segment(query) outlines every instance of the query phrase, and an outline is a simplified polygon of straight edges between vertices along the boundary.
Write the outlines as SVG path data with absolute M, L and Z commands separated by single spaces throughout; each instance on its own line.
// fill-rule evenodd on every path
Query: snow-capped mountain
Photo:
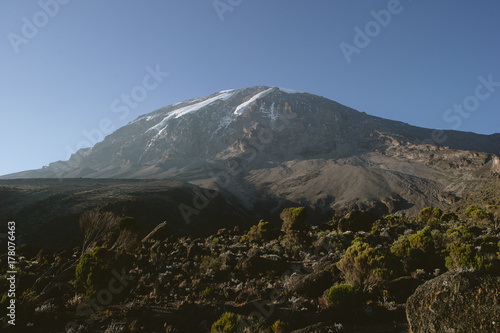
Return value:
M 442 193 L 458 196 L 475 181 L 499 171 L 500 135 L 482 135 L 453 131 L 436 131 L 367 115 L 322 97 L 285 88 L 260 86 L 243 89 L 227 90 L 171 105 L 142 116 L 116 131 L 90 149 L 79 150 L 68 162 L 56 162 L 43 169 L 10 175 L 6 178 L 43 178 L 48 177 L 71 178 L 162 178 L 179 179 L 208 187 L 222 187 L 233 192 L 251 207 L 263 196 L 273 196 L 281 200 L 331 207 L 339 205 L 392 211 L 416 208 L 429 204 L 438 205 L 451 198 Z

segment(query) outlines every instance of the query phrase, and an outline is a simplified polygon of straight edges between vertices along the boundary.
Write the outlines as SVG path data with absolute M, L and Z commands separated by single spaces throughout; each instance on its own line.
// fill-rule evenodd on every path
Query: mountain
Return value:
M 229 191 L 248 209 L 276 212 L 284 205 L 296 204 L 314 206 L 317 213 L 354 209 L 366 209 L 382 214 L 400 211 L 414 213 L 426 206 L 447 207 L 480 183 L 484 183 L 500 172 L 500 134 L 484 135 L 454 131 L 440 131 L 416 127 L 400 122 L 374 117 L 319 96 L 283 88 L 258 86 L 244 89 L 223 91 L 207 96 L 189 100 L 165 107 L 140 117 L 119 129 L 91 148 L 79 150 L 68 161 L 52 163 L 46 168 L 8 175 L 1 178 L 80 178 L 167 179 L 187 182 L 205 188 Z

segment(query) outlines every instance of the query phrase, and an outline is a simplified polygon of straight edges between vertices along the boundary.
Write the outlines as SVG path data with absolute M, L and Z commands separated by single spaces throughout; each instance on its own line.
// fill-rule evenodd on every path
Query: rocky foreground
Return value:
M 283 222 L 281 230 L 274 229 L 269 223 L 261 221 L 249 230 L 223 229 L 208 238 L 179 237 L 163 222 L 142 239 L 138 238 L 138 222 L 133 218 L 100 212 L 91 212 L 79 219 L 85 241 L 81 248 L 60 251 L 36 250 L 25 245 L 19 247 L 16 316 L 16 330 L 24 332 L 407 332 L 498 332 L 500 328 L 500 300 L 498 206 L 485 208 L 470 206 L 463 217 L 436 209 L 426 208 L 416 218 L 392 216 L 380 218 L 369 213 L 355 211 L 318 226 L 304 225 L 306 208 L 285 209 L 281 215 Z M 12 330 L 4 316 L 2 332 Z M 1 279 L 1 290 L 8 290 L 7 279 Z M 6 309 L 8 298 L 4 294 L 1 307 Z M 0 259 L 3 268 L 7 258 L 4 254 Z

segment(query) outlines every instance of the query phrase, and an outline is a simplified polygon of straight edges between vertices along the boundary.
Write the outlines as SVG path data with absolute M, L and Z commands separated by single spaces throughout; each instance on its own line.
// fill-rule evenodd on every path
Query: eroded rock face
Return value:
M 421 285 L 407 301 L 407 317 L 411 332 L 488 332 L 500 332 L 500 277 L 472 271 L 450 271 Z

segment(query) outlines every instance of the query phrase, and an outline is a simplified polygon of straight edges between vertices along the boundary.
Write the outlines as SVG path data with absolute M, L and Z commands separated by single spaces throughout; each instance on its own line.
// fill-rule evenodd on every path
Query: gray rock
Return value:
M 411 332 L 428 332 L 432 333 L 445 332 L 500 332 L 500 276 L 491 275 L 473 271 L 451 271 L 429 281 L 420 286 L 408 300 L 406 310 Z

